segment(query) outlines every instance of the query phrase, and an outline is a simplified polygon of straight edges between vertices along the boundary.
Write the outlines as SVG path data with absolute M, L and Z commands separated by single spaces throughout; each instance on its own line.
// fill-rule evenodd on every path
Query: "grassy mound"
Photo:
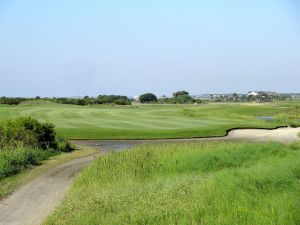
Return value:
M 262 144 L 220 143 L 203 143 L 199 144 L 170 144 L 141 146 L 131 151 L 113 153 L 100 158 L 77 178 L 62 206 L 47 220 L 45 224 L 87 224 L 94 225 L 125 224 L 151 224 L 155 225 L 180 224 L 212 224 L 233 225 L 254 224 L 258 225 L 275 224 L 284 224 L 295 225 L 300 223 L 300 146 L 296 144 L 288 146 L 274 143 Z

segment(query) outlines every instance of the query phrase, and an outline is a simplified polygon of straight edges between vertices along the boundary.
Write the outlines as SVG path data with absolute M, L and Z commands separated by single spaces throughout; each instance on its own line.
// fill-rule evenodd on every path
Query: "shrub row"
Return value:
M 131 99 L 126 96 L 116 95 L 100 95 L 97 97 L 92 97 L 86 96 L 83 98 L 41 98 L 37 96 L 36 98 L 17 98 L 1 97 L 0 100 L 0 104 L 17 105 L 22 103 L 23 105 L 27 102 L 32 104 L 43 103 L 48 104 L 52 102 L 53 103 L 65 104 L 82 105 L 80 106 L 88 105 L 107 104 L 126 105 L 130 105 L 132 101 L 132 99 Z

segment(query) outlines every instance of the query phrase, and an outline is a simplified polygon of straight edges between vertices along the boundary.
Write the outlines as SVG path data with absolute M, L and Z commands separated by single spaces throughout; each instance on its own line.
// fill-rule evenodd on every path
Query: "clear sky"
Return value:
M 300 7 L 296 0 L 139 0 L 0 0 L 0 96 L 74 96 L 106 94 L 122 94 L 132 96 L 147 92 L 153 92 L 159 95 L 168 95 L 177 90 L 186 89 L 192 94 L 205 93 L 221 93 L 234 92 L 243 93 L 249 90 L 266 90 L 282 92 L 300 92 Z

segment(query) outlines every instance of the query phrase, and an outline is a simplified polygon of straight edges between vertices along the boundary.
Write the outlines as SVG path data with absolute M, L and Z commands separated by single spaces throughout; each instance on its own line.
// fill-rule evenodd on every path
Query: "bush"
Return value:
M 36 147 L 44 149 L 51 149 L 60 151 L 65 152 L 69 152 L 74 149 L 68 141 L 62 138 L 56 138 L 56 133 L 54 129 L 55 128 L 54 124 L 48 122 L 44 123 L 41 123 L 36 120 L 29 117 L 27 118 L 24 117 L 10 120 L 0 124 L 0 150 L 7 147 L 12 148 L 16 148 L 24 146 L 31 147 L 35 148 Z
M 184 90 L 182 91 L 178 91 L 174 93 L 173 94 L 174 97 L 184 96 L 188 96 L 190 94 L 186 91 Z
M 54 128 L 54 124 L 50 123 L 41 123 L 36 120 L 29 117 L 23 117 L 21 118 L 13 119 L 1 124 L 0 127 L 0 148 L 3 148 L 5 146 L 15 146 L 13 147 L 22 146 L 31 146 L 40 147 L 46 149 L 50 147 L 54 147 L 56 142 L 55 137 L 56 134 Z
M 59 151 L 64 152 L 70 152 L 74 150 L 74 147 L 71 145 L 72 144 L 63 138 L 58 138 L 56 145 L 56 149 Z
M 56 138 L 56 134 L 52 123 L 41 123 L 34 119 L 30 118 L 18 118 L 0 124 L 0 179 L 13 175 L 28 167 L 39 164 L 39 162 L 46 159 L 50 156 L 62 152 L 69 152 L 73 150 L 73 148 L 69 142 L 61 138 Z

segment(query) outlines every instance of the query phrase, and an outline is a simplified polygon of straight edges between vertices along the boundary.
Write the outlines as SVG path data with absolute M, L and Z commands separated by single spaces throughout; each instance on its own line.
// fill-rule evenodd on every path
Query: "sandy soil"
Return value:
M 5 199 L 0 202 L 0 225 L 26 225 L 41 224 L 42 222 L 56 206 L 60 203 L 68 189 L 73 178 L 78 172 L 89 164 L 95 159 L 94 155 L 73 160 L 50 169 L 32 181 L 23 186 L 17 191 Z M 149 143 L 173 143 L 188 142 L 211 141 L 246 141 L 255 142 L 276 141 L 288 144 L 294 141 L 300 140 L 297 135 L 300 131 L 300 128 L 282 128 L 274 130 L 248 129 L 242 130 L 232 130 L 226 137 L 214 138 L 178 139 L 153 140 L 109 141 L 73 141 L 74 144 L 91 146 L 103 153 L 111 151 L 119 151 L 133 146 L 138 144 Z

